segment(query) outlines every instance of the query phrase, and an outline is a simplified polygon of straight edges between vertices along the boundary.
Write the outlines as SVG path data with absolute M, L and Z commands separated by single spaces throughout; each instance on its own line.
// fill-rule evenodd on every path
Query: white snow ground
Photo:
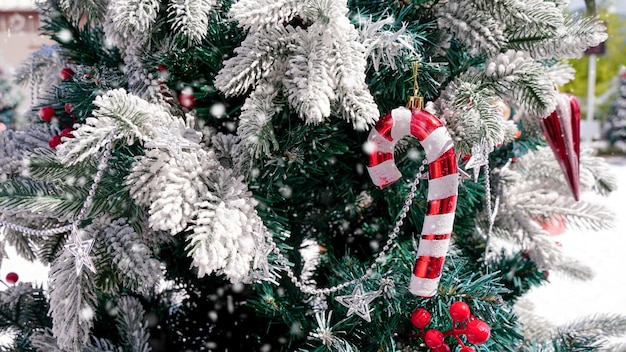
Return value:
M 615 226 L 611 230 L 593 231 L 568 230 L 554 239 L 562 243 L 565 254 L 575 258 L 595 270 L 595 277 L 589 281 L 577 281 L 554 272 L 550 273 L 549 284 L 533 289 L 527 296 L 535 305 L 535 313 L 558 325 L 596 313 L 616 313 L 626 315 L 626 162 L 626 158 L 613 157 L 615 158 L 606 158 L 618 181 L 618 189 L 607 197 L 600 196 L 596 194 L 581 194 L 583 199 L 602 203 L 610 207 L 616 214 Z M 8 272 L 18 272 L 21 281 L 42 284 L 46 283 L 47 268 L 39 264 L 26 261 L 16 256 L 14 251 L 9 247 L 8 252 L 10 259 L 5 259 L 0 266 L 0 279 L 4 280 Z

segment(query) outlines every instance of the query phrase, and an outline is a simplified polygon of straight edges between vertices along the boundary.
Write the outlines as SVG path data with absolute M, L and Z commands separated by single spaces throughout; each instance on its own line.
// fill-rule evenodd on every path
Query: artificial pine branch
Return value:
M 215 0 L 172 0 L 168 7 L 168 15 L 172 30 L 178 32 L 188 40 L 189 46 L 201 42 L 207 34 L 207 26 L 210 18 L 209 13 L 213 7 L 217 5 Z
M 108 11 L 107 16 L 113 23 L 119 33 L 126 33 L 127 36 L 136 31 L 142 33 L 149 32 L 152 28 L 157 17 L 160 5 L 159 0 L 114 0 L 109 2 L 107 7 Z
M 84 65 L 96 65 L 107 62 L 110 63 L 117 61 L 117 52 L 108 48 L 104 43 L 104 37 L 103 33 L 99 27 L 86 25 L 82 27 L 80 23 L 81 17 L 85 14 L 98 14 L 98 9 L 103 10 L 103 3 L 97 2 L 91 0 L 87 1 L 95 6 L 88 5 L 83 8 L 84 3 L 78 5 L 79 9 L 73 6 L 80 2 L 69 0 L 49 0 L 46 4 L 42 5 L 42 30 L 44 34 L 49 36 L 58 43 L 62 50 L 64 56 Z M 65 9 L 69 9 L 72 12 L 67 14 Z M 95 15 L 94 19 L 99 16 Z
M 145 312 L 139 301 L 135 298 L 126 296 L 121 298 L 117 302 L 118 313 L 116 320 L 118 323 L 118 327 L 126 348 L 128 350 L 139 352 L 150 352 L 151 350 L 149 343 L 150 336 L 148 330 L 147 323 L 145 319 Z
M 0 184 L 0 210 L 6 214 L 28 212 L 36 214 L 42 214 L 43 217 L 52 217 L 61 222 L 71 219 L 79 211 L 81 204 L 81 199 L 84 199 L 84 195 L 81 191 L 68 187 L 63 187 L 35 181 L 31 179 L 23 178 L 13 178 Z
M 52 332 L 57 341 L 58 346 L 62 349 L 73 350 L 79 349 L 88 341 L 93 323 L 93 319 L 96 309 L 96 289 L 92 274 L 85 267 L 78 276 L 77 274 L 74 257 L 66 248 L 52 265 L 50 271 L 50 308 L 49 313 L 52 318 Z
M 113 265 L 117 271 L 119 279 L 117 292 L 121 292 L 125 289 L 131 289 L 140 293 L 148 296 L 156 291 L 158 286 L 163 278 L 160 262 L 155 259 L 150 249 L 142 242 L 140 237 L 127 223 L 126 219 L 118 219 L 114 221 L 106 219 L 98 219 L 84 230 L 92 234 L 97 240 L 96 247 L 102 247 L 100 250 L 107 253 Z

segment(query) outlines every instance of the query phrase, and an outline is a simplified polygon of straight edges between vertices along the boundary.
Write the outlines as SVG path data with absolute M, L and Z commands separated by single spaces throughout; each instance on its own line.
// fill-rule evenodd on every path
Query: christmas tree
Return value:
M 608 116 L 603 125 L 604 133 L 604 137 L 608 140 L 611 145 L 620 149 L 623 151 L 626 150 L 626 68 L 621 68 L 619 75 L 619 80 L 617 93 L 611 105 Z
M 555 216 L 566 218 L 569 226 L 593 230 L 610 226 L 612 215 L 602 205 L 575 201 L 542 131 L 542 118 L 560 110 L 558 87 L 574 77 L 566 60 L 607 39 L 597 19 L 567 14 L 567 1 L 474 1 L 206 0 L 50 0 L 41 5 L 44 32 L 59 44 L 33 52 L 18 73 L 19 81 L 35 90 L 35 99 L 28 125 L 0 139 L 0 223 L 4 228 L 3 242 L 15 247 L 22 256 L 51 265 L 47 287 L 18 282 L 1 292 L 0 326 L 14 337 L 10 351 L 582 351 L 610 348 L 609 337 L 625 332 L 626 318 L 603 314 L 557 327 L 540 320 L 523 297 L 530 288 L 547 283 L 547 271 L 559 271 L 584 280 L 593 273 L 563 253 L 540 224 Z M 604 162 L 576 144 L 576 181 L 581 191 L 611 192 L 616 186 Z

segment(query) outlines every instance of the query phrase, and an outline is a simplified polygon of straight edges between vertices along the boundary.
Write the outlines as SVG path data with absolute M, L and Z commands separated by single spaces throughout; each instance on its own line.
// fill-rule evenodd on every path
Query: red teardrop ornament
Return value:
M 570 94 L 560 93 L 557 97 L 557 108 L 548 116 L 540 120 L 540 124 L 547 141 L 555 156 L 563 173 L 564 173 L 570 189 L 576 201 L 578 201 L 580 196 L 579 168 L 580 150 L 580 108 L 579 103 L 576 97 Z

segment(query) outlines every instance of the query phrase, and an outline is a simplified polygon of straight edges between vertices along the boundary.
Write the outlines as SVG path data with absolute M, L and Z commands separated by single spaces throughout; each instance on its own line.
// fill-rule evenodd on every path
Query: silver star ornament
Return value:
M 347 316 L 350 316 L 355 313 L 360 317 L 367 321 L 367 322 L 371 322 L 371 320 L 369 304 L 381 294 L 381 291 L 368 292 L 364 292 L 362 285 L 359 282 L 354 288 L 354 289 L 350 295 L 340 296 L 335 297 L 335 300 L 342 304 L 344 306 L 348 308 Z
M 481 167 L 488 165 L 488 156 L 486 143 L 483 141 L 480 143 L 472 146 L 472 151 L 471 156 L 467 163 L 465 167 L 466 170 L 472 168 L 473 170 L 474 182 L 477 182 Z
M 96 269 L 94 264 L 89 254 L 92 248 L 94 243 L 94 239 L 84 240 L 75 239 L 68 243 L 66 247 L 73 254 L 75 258 L 75 263 L 77 275 L 80 276 L 83 266 L 87 267 L 90 270 L 95 273 Z

